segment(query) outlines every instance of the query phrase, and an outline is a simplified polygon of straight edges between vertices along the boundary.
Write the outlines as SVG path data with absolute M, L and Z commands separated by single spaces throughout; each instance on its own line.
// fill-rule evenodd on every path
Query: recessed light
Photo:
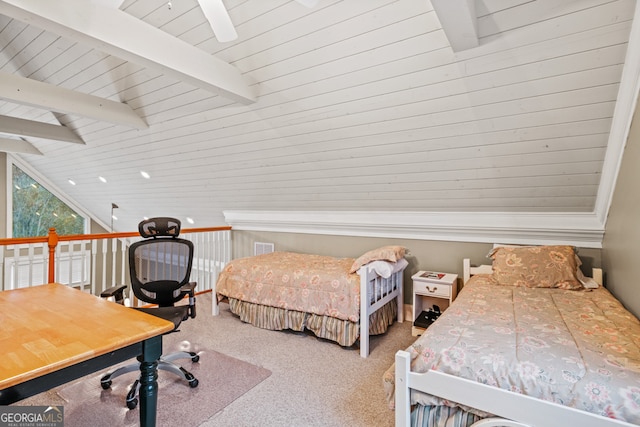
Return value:
M 194 220 L 192 218 L 188 217 L 186 219 L 188 223 L 193 224 L 194 224 Z
M 73 179 L 68 179 L 69 184 L 73 185 L 74 186 L 76 185 L 75 181 L 71 180 Z
M 148 173 L 145 171 L 140 171 L 141 176 L 146 179 L 149 179 L 150 177 L 149 173 Z
M 107 183 L 107 179 L 101 176 L 98 177 L 98 178 L 101 182 L 106 183 Z

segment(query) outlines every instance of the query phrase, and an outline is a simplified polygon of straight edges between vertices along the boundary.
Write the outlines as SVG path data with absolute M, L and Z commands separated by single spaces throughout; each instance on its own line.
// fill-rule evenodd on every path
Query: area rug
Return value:
M 271 375 L 268 370 L 212 350 L 196 351 L 200 356 L 199 362 L 193 363 L 186 358 L 175 362 L 183 366 L 198 379 L 199 385 L 195 388 L 190 387 L 176 376 L 164 371 L 158 371 L 159 379 L 157 426 L 198 426 Z M 139 407 L 129 411 L 125 404 L 125 399 L 128 389 L 136 378 L 136 372 L 132 372 L 114 379 L 110 389 L 104 391 L 100 385 L 100 379 L 104 373 L 88 376 L 60 388 L 57 393 L 68 403 L 64 405 L 64 418 L 65 427 L 93 427 L 134 426 L 139 425 Z

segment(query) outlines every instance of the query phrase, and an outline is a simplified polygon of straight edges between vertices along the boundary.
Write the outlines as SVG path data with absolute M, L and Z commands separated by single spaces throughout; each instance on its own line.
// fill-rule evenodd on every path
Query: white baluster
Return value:
M 28 247 L 28 286 L 33 286 L 34 284 L 33 276 L 34 260 L 34 244 L 29 244 Z
M 115 286 L 116 284 L 116 270 L 117 266 L 116 262 L 117 252 L 117 239 L 113 238 L 115 239 L 111 239 L 111 251 L 112 255 L 111 276 L 111 286 Z
M 100 246 L 102 258 L 102 291 L 103 291 L 107 288 L 106 284 L 107 284 L 106 274 L 107 268 L 107 264 L 106 262 L 107 258 L 108 240 L 104 239 L 103 238 L 100 242 Z
M 9 289 L 15 289 L 19 288 L 19 276 L 20 278 L 19 269 L 19 249 L 17 245 L 12 245 L 7 248 L 13 251 L 12 264 L 13 262 L 13 276 L 10 284 Z
M 0 246 L 0 272 L 6 271 L 4 269 L 4 256 L 5 246 Z M 5 284 L 6 282 L 5 275 L 3 275 L 0 280 L 2 280 L 2 283 L 0 283 L 0 290 L 5 290 Z

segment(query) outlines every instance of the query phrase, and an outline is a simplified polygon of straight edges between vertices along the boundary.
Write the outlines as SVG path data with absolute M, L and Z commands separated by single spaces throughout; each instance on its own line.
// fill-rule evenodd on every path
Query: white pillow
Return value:
M 380 276 L 384 278 L 388 278 L 394 273 L 403 270 L 408 264 L 408 260 L 402 258 L 396 262 L 392 262 L 380 260 L 373 261 L 369 263 L 364 266 L 369 272 L 374 271 Z
M 600 287 L 600 285 L 592 278 L 584 276 L 584 275 L 579 267 L 578 267 L 577 271 L 576 276 L 585 288 L 590 289 L 596 289 Z

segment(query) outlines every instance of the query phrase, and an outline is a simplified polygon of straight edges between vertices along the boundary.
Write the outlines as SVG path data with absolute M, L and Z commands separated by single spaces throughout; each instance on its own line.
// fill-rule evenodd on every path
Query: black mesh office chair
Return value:
M 179 220 L 171 218 L 152 218 L 141 222 L 138 227 L 143 240 L 133 243 L 129 249 L 129 267 L 132 290 L 134 295 L 143 302 L 158 306 L 145 308 L 134 307 L 136 309 L 173 322 L 175 326 L 173 332 L 177 331 L 182 321 L 196 317 L 194 290 L 196 286 L 196 282 L 189 282 L 193 258 L 193 242 L 178 237 L 181 225 Z M 183 358 L 189 358 L 194 362 L 199 362 L 199 356 L 193 352 L 182 351 L 161 356 L 158 365 L 158 369 L 172 372 L 187 381 L 190 387 L 197 387 L 198 381 L 193 375 L 172 361 Z M 119 368 L 103 377 L 100 382 L 104 390 L 110 388 L 113 378 L 139 369 L 139 363 L 134 363 Z M 116 286 L 104 291 L 101 296 L 106 298 L 113 297 L 116 302 L 123 303 L 125 286 Z M 131 409 L 136 408 L 138 401 L 137 396 L 140 385 L 139 380 L 136 380 L 127 395 L 126 406 Z M 189 295 L 188 305 L 174 305 Z

